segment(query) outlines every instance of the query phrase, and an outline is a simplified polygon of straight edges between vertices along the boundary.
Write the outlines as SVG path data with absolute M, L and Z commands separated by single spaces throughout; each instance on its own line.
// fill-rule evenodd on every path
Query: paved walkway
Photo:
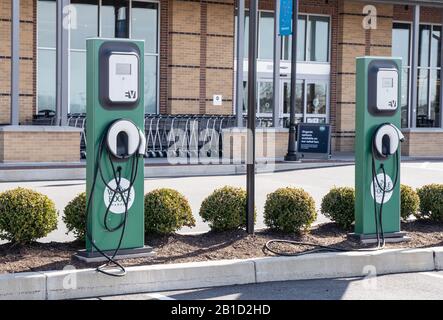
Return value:
M 263 209 L 267 194 L 281 187 L 290 186 L 303 188 L 313 196 L 319 208 L 323 196 L 334 186 L 354 186 L 354 166 L 346 167 L 340 167 L 316 169 L 260 174 L 256 176 L 256 202 L 258 213 L 256 227 L 260 228 L 264 227 L 263 218 Z M 215 189 L 227 185 L 245 187 L 246 179 L 244 175 L 237 175 L 233 176 L 222 176 L 145 179 L 145 192 L 162 187 L 174 188 L 181 192 L 188 198 L 197 221 L 196 228 L 182 228 L 181 233 L 196 232 L 203 232 L 208 230 L 208 226 L 201 221 L 198 212 L 202 200 Z M 52 181 L 50 182 L 38 182 L 0 183 L 0 192 L 6 190 L 20 186 L 34 189 L 47 195 L 56 202 L 57 207 L 61 214 L 59 218 L 59 229 L 40 241 L 46 242 L 53 241 L 72 241 L 74 236 L 65 234 L 66 230 L 61 220 L 61 216 L 65 205 L 79 193 L 85 190 L 85 181 Z M 443 162 L 409 162 L 402 165 L 402 171 L 401 182 L 416 187 L 431 183 L 443 183 Z M 316 223 L 328 221 L 320 213 Z

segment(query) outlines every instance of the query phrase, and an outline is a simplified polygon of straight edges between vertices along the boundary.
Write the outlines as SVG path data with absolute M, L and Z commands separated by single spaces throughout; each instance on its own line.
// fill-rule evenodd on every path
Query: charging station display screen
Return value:
M 392 78 L 384 78 L 382 81 L 382 87 L 385 88 L 393 88 L 394 84 L 393 82 L 394 82 Z
M 131 64 L 123 63 L 117 63 L 116 66 L 116 74 L 119 75 L 131 75 Z

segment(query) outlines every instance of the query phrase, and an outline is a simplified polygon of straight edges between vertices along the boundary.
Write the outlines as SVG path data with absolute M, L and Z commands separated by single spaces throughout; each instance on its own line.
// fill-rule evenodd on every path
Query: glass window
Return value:
M 297 46 L 297 61 L 306 61 L 305 43 L 306 45 L 306 24 L 307 16 L 299 16 L 298 22 L 297 39 L 298 39 Z M 282 39 L 283 44 L 282 57 L 283 60 L 290 60 L 292 55 L 292 35 L 288 36 L 283 36 Z
M 417 127 L 441 127 L 440 106 L 440 102 L 441 46 L 441 36 L 442 30 L 441 26 L 427 25 L 422 24 L 419 30 L 419 46 L 418 50 L 419 54 L 418 60 L 419 64 L 417 72 L 417 113 L 415 123 Z M 394 23 L 392 38 L 393 38 L 392 49 L 393 55 L 403 57 L 401 106 L 402 116 L 402 127 L 407 127 L 409 124 L 409 119 L 411 112 L 408 107 L 410 96 L 410 59 L 411 25 L 403 23 Z
M 144 97 L 145 113 L 149 113 L 152 114 L 157 113 L 157 56 L 151 56 L 145 55 L 144 67 L 145 71 L 144 76 Z
M 132 7 L 132 38 L 145 40 L 144 83 L 144 95 L 145 113 L 157 113 L 157 88 L 158 52 L 158 4 L 145 2 L 133 2 Z
M 248 103 L 248 86 L 247 81 L 243 81 L 243 112 L 246 113 L 247 113 Z
M 77 28 L 70 29 L 70 104 L 69 113 L 82 113 L 86 112 L 86 39 L 97 36 L 98 28 L 98 7 L 95 1 L 87 1 L 75 0 L 77 1 L 70 1 L 76 10 L 77 18 Z
M 427 126 L 428 104 L 428 69 L 420 69 L 418 75 L 418 80 L 417 84 L 418 88 L 417 97 L 417 126 L 422 127 Z
M 395 57 L 401 57 L 403 66 L 409 66 L 410 62 L 410 24 L 395 23 L 393 28 L 392 39 L 392 55 Z
M 303 114 L 304 100 L 304 82 L 300 80 L 298 80 L 296 86 L 296 114 L 301 115 Z M 290 112 L 290 102 L 291 86 L 290 82 L 285 81 L 283 84 L 283 113 L 285 114 L 289 114 Z
M 132 10 L 132 38 L 137 39 L 141 39 L 145 40 L 145 53 L 157 53 L 158 43 L 158 12 L 156 3 L 152 3 L 134 2 Z
M 259 108 L 258 113 L 272 113 L 273 109 L 272 107 L 273 105 L 273 83 L 268 81 L 264 82 L 259 82 L 258 91 L 259 89 Z
M 56 4 L 55 0 L 39 0 L 37 4 L 37 15 L 38 25 L 37 30 L 38 34 L 37 39 L 37 106 L 37 111 L 48 110 L 56 110 Z
M 440 67 L 441 63 L 440 55 L 441 49 L 441 27 L 433 26 L 433 29 L 431 39 L 431 67 Z
M 102 36 L 112 38 L 127 38 L 129 33 L 128 19 L 129 11 L 128 0 L 103 0 L 102 3 L 101 16 L 102 14 Z
M 74 7 L 76 11 L 77 21 L 76 28 L 70 28 L 70 49 L 77 49 L 86 50 L 86 39 L 92 37 L 97 36 L 98 24 L 98 7 L 95 3 L 97 1 L 91 1 L 87 2 L 78 0 L 76 1 L 71 1 L 71 3 Z
M 311 114 L 326 115 L 326 83 L 307 83 L 307 106 L 306 113 Z
M 116 27 L 115 18 L 115 9 L 113 4 L 109 4 L 106 2 L 104 2 L 101 8 L 101 28 L 102 36 L 106 38 L 114 38 L 115 36 L 115 25 Z
M 38 111 L 49 110 L 56 110 L 56 49 L 38 49 L 37 52 L 38 65 L 37 72 L 37 77 L 38 81 L 37 86 L 37 101 Z
M 70 104 L 69 112 L 74 113 L 86 112 L 86 39 L 98 35 L 98 0 L 70 0 L 76 11 L 76 28 L 70 29 Z M 39 0 L 37 8 L 38 38 L 37 59 L 38 59 L 37 78 L 38 87 L 37 92 L 38 110 L 50 109 L 55 110 L 56 72 L 56 0 Z M 133 38 L 144 39 L 145 43 L 145 83 L 145 112 L 152 113 L 157 113 L 158 71 L 158 4 L 141 1 L 132 1 L 132 28 Z M 103 0 L 101 10 L 101 24 L 102 37 L 111 38 L 127 38 L 129 27 L 129 0 Z
M 259 59 L 268 59 L 273 60 L 274 26 L 274 14 L 271 12 L 261 12 L 260 16 L 259 29 Z
M 428 127 L 441 127 L 440 119 L 441 121 L 440 110 L 440 76 L 441 70 L 430 70 L 430 105 L 429 120 Z
M 430 37 L 430 26 L 426 25 L 420 25 L 419 49 L 419 66 L 422 67 L 429 67 L 429 55 L 430 41 L 429 43 Z
M 43 47 L 56 48 L 56 4 L 55 0 L 39 0 L 37 7 L 38 31 L 38 46 Z
M 245 22 L 244 29 L 244 42 L 245 40 L 244 47 L 244 57 L 246 58 L 248 57 L 249 47 L 249 13 L 247 10 L 245 13 L 245 19 L 244 24 Z
M 83 51 L 71 51 L 70 58 L 71 67 L 70 82 L 70 113 L 82 113 L 86 112 L 86 53 Z
M 408 127 L 409 112 L 408 108 L 409 102 L 409 68 L 403 68 L 402 72 L 401 95 L 401 127 L 404 128 Z
M 310 16 L 308 21 L 308 25 L 309 39 L 307 53 L 309 61 L 324 62 L 328 62 L 329 52 L 329 17 L 324 17 Z

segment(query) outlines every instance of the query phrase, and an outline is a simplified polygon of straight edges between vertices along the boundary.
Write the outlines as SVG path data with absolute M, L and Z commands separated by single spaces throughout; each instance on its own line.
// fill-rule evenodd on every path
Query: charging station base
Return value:
M 120 260 L 138 258 L 149 257 L 155 255 L 152 247 L 148 246 L 145 246 L 141 248 L 129 249 L 123 249 L 119 250 L 118 254 L 114 258 L 114 260 Z M 78 260 L 87 263 L 106 262 L 108 260 L 96 251 L 79 250 L 73 257 Z M 103 251 L 106 255 L 111 256 L 114 254 L 114 250 L 107 251 Z
M 407 242 L 411 240 L 411 239 L 407 234 L 406 232 L 396 232 L 392 233 L 385 233 L 384 235 L 385 243 L 392 243 Z M 362 244 L 372 244 L 377 243 L 377 238 L 376 234 L 371 234 L 367 235 L 363 234 L 349 233 L 348 236 L 350 238 L 358 241 Z

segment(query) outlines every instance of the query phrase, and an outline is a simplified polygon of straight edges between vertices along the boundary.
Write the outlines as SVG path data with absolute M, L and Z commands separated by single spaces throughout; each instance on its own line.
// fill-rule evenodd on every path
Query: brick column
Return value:
M 169 47 L 170 52 L 169 67 L 168 110 L 172 114 L 198 114 L 200 110 L 199 106 L 200 98 L 200 31 L 201 7 L 200 2 L 196 1 L 174 0 L 169 2 L 169 7 L 171 20 L 169 24 L 169 38 L 170 42 Z
M 36 15 L 36 0 L 20 0 L 20 75 L 19 94 L 20 114 L 19 118 L 20 122 L 30 122 L 35 111 L 36 93 Z M 2 76 L 0 83 L 0 124 L 9 124 L 10 120 L 10 87 L 11 83 L 10 81 L 11 45 L 11 1 L 7 0 L 2 0 L 0 3 L 0 38 L 2 41 L 0 48 L 0 73 Z
M 355 58 L 359 56 L 369 55 L 386 56 L 391 56 L 391 45 L 393 5 L 387 5 L 376 3 L 366 3 L 341 0 L 339 4 L 339 28 L 337 33 L 338 37 L 337 95 L 336 114 L 336 131 L 333 138 L 333 145 L 334 151 L 350 152 L 354 150 L 355 128 L 355 93 L 356 65 Z M 373 4 L 377 9 L 377 29 L 365 30 L 362 23 L 364 18 L 363 9 L 366 4 Z

